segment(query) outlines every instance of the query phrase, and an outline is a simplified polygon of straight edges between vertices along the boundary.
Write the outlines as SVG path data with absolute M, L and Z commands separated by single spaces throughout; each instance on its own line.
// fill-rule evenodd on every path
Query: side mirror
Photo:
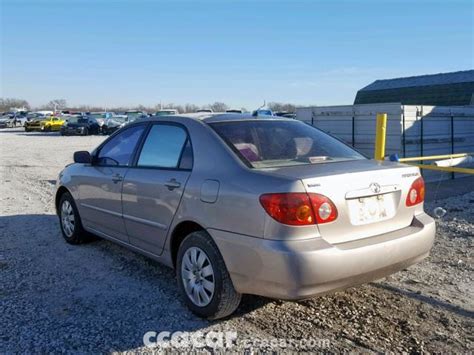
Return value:
M 74 162 L 76 163 L 87 164 L 91 164 L 92 160 L 92 158 L 89 152 L 87 151 L 78 151 L 74 153 Z

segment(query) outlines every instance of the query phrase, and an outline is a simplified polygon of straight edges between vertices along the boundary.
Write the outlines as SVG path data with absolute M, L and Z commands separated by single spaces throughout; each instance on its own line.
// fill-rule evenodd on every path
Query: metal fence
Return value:
M 374 152 L 376 124 L 376 116 L 378 112 L 387 113 L 386 155 L 397 154 L 401 157 L 409 157 L 474 152 L 474 106 L 444 107 L 438 106 L 404 105 L 393 103 L 388 104 L 377 104 L 309 107 L 297 109 L 296 118 L 330 133 L 342 139 L 367 155 L 372 157 Z M 464 176 L 464 174 L 429 171 L 423 171 L 426 180 L 446 179 Z

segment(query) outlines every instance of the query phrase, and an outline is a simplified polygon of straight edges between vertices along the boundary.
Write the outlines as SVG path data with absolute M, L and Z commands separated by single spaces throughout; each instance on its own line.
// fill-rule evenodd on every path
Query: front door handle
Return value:
M 175 189 L 180 187 L 181 185 L 181 183 L 179 182 L 174 178 L 165 183 L 164 185 L 171 191 Z
M 115 183 L 121 182 L 123 180 L 123 176 L 120 175 L 120 174 L 116 174 L 112 176 L 112 181 Z

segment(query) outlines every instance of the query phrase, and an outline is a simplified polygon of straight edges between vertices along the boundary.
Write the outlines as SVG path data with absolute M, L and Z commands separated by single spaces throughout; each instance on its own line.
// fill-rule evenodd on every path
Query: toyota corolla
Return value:
M 68 243 L 79 244 L 96 235 L 135 250 L 175 269 L 179 291 L 188 307 L 199 316 L 215 319 L 230 315 L 237 307 L 243 294 L 253 294 L 288 300 L 304 299 L 378 279 L 417 263 L 429 254 L 435 236 L 435 222 L 423 210 L 425 187 L 418 168 L 391 162 L 380 162 L 369 159 L 333 137 L 311 126 L 292 119 L 235 114 L 203 114 L 155 117 L 137 121 L 117 131 L 92 152 L 81 151 L 74 154 L 74 162 L 60 173 L 55 201 L 63 236 Z

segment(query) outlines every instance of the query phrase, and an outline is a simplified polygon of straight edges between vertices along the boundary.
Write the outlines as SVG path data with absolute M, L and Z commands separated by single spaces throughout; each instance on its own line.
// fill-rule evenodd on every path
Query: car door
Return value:
M 169 228 L 180 202 L 186 184 L 192 169 L 192 150 L 190 138 L 184 126 L 170 123 L 153 123 L 150 128 L 135 162 L 134 166 L 129 169 L 124 179 L 122 197 L 123 215 L 130 243 L 149 252 L 156 254 L 161 254 Z
M 84 175 L 80 177 L 78 185 L 79 189 L 81 216 L 85 227 L 118 239 L 129 242 L 122 216 L 122 206 L 121 199 L 123 180 L 127 170 L 131 163 L 141 137 L 146 128 L 146 124 L 140 124 L 127 128 L 113 136 L 102 145 L 98 149 L 93 155 L 93 160 L 92 164 L 84 169 Z

